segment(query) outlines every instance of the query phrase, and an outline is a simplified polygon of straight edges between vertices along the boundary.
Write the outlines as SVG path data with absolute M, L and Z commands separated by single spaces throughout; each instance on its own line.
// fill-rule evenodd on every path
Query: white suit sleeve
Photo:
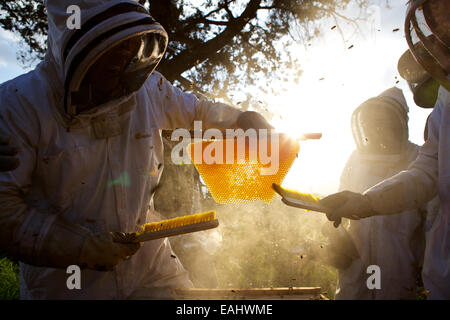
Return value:
M 11 137 L 12 144 L 20 149 L 17 156 L 20 161 L 19 167 L 13 171 L 0 173 L 0 201 L 2 208 L 0 212 L 0 248 L 15 256 L 22 257 L 31 257 L 39 254 L 39 247 L 42 239 L 55 216 L 42 214 L 26 205 L 25 197 L 30 187 L 36 159 L 36 152 L 40 131 L 37 115 L 32 112 L 33 108 L 25 108 L 12 97 L 16 96 L 7 85 L 0 89 L 1 104 L 0 110 L 0 132 Z
M 206 100 L 199 100 L 192 94 L 186 93 L 175 87 L 160 74 L 155 71 L 146 85 L 149 95 L 153 102 L 158 113 L 160 128 L 169 130 L 179 128 L 193 129 L 194 121 L 202 121 L 202 129 L 216 128 L 223 131 L 227 128 L 233 128 L 241 111 L 229 105 L 222 103 L 217 103 Z
M 431 115 L 428 124 L 429 126 L 428 130 L 429 138 L 419 150 L 419 154 L 415 161 L 409 166 L 408 170 L 403 171 L 392 177 L 376 185 L 365 192 L 372 204 L 375 211 L 381 215 L 398 213 L 405 210 L 417 208 L 432 199 L 437 194 L 438 176 L 438 161 L 439 133 L 441 122 L 442 104 L 437 103 Z

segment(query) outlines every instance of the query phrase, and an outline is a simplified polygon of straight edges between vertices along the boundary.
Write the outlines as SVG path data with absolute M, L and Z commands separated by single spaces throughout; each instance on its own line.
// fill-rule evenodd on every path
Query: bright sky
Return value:
M 289 91 L 278 97 L 270 97 L 269 106 L 274 106 L 273 110 L 279 110 L 283 118 L 275 123 L 277 128 L 295 135 L 305 132 L 323 132 L 323 140 L 302 143 L 299 156 L 285 180 L 284 185 L 305 192 L 324 194 L 335 192 L 338 187 L 341 172 L 348 158 L 355 147 L 351 132 L 350 121 L 352 112 L 364 101 L 379 94 L 394 85 L 402 89 L 410 108 L 409 117 L 410 140 L 419 145 L 423 144 L 423 133 L 426 119 L 430 111 L 416 106 L 413 101 L 411 93 L 406 82 L 397 73 L 397 62 L 402 53 L 407 49 L 403 28 L 406 6 L 404 0 L 391 1 L 388 9 L 384 0 L 379 0 L 380 5 L 372 7 L 374 14 L 372 21 L 360 25 L 361 35 L 350 37 L 354 32 L 344 31 L 346 44 L 336 29 L 330 30 L 335 23 L 323 24 L 325 34 L 323 38 L 313 42 L 311 46 L 306 49 L 302 46 L 293 49 L 299 56 L 304 73 L 299 84 L 290 83 L 282 85 Z
M 423 131 L 426 119 L 430 111 L 415 106 L 410 92 L 405 81 L 400 78 L 396 68 L 398 59 L 407 48 L 403 30 L 403 25 L 406 7 L 406 0 L 391 0 L 388 9 L 385 0 L 374 0 L 379 1 L 378 5 L 372 7 L 374 14 L 371 22 L 360 25 L 361 34 L 354 36 L 350 29 L 344 29 L 345 43 L 336 29 L 332 30 L 333 22 L 323 24 L 324 36 L 314 41 L 306 50 L 304 46 L 293 47 L 291 53 L 300 57 L 301 67 L 304 72 L 299 84 L 287 83 L 270 85 L 286 88 L 284 95 L 261 97 L 271 106 L 271 110 L 282 115 L 283 120 L 275 119 L 275 126 L 296 136 L 305 132 L 324 132 L 322 140 L 302 143 L 299 157 L 286 178 L 284 184 L 302 191 L 325 194 L 334 192 L 338 188 L 340 173 L 354 147 L 350 126 L 350 118 L 354 109 L 364 101 L 395 85 L 402 89 L 407 99 L 410 109 L 409 118 L 410 140 L 420 145 L 423 141 Z M 13 78 L 25 72 L 16 61 L 17 38 L 0 28 L 0 83 Z M 397 28 L 401 28 L 396 33 L 392 30 Z M 354 48 L 348 49 L 351 44 Z

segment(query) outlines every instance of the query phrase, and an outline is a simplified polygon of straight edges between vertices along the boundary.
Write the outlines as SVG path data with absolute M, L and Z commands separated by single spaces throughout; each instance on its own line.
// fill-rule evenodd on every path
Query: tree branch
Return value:
M 223 6 L 220 6 L 216 9 L 215 9 L 200 17 L 193 18 L 189 20 L 186 21 L 187 24 L 183 27 L 183 32 L 187 32 L 191 30 L 195 25 L 202 23 L 204 23 L 205 20 L 212 15 L 212 14 L 217 13 L 224 9 L 227 10 L 228 9 L 228 5 L 231 1 L 232 0 L 228 0 Z
M 203 23 L 207 24 L 220 25 L 226 26 L 231 22 L 227 21 L 217 21 L 205 19 L 205 22 Z
M 247 6 L 240 16 L 236 18 L 231 22 L 228 23 L 224 31 L 212 39 L 197 46 L 192 48 L 189 48 L 173 58 L 169 61 L 165 61 L 159 68 L 160 72 L 164 74 L 171 82 L 177 77 L 175 76 L 181 74 L 185 71 L 206 60 L 209 56 L 213 55 L 218 51 L 231 42 L 234 37 L 241 32 L 241 31 L 250 20 L 256 17 L 257 12 L 260 6 L 262 0 L 251 0 L 247 5 Z

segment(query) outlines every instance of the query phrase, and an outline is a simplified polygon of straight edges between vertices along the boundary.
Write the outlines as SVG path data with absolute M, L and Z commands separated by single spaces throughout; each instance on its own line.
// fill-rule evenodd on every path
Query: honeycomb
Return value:
M 279 135 L 278 170 L 269 174 L 262 174 L 269 172 L 271 165 L 262 159 L 259 153 L 261 146 L 266 146 L 267 152 L 263 149 L 261 153 L 271 156 L 272 140 L 265 138 L 257 138 L 258 144 L 251 144 L 247 138 L 245 141 L 245 152 L 238 152 L 238 144 L 243 145 L 237 138 L 229 139 L 206 141 L 206 140 L 195 142 L 189 145 L 187 149 L 189 155 L 191 159 L 214 199 L 217 203 L 224 204 L 235 204 L 246 203 L 261 200 L 267 203 L 271 202 L 276 192 L 272 188 L 273 183 L 280 184 L 288 172 L 299 152 L 299 143 L 285 135 Z M 203 158 L 206 149 L 208 155 L 209 154 L 216 156 L 216 160 L 222 158 L 222 163 L 213 162 L 209 158 L 209 164 Z M 221 147 L 223 151 L 222 155 L 218 152 L 210 152 L 211 149 L 220 150 Z M 234 147 L 233 160 L 229 152 Z M 202 161 L 199 161 L 199 150 L 201 150 Z

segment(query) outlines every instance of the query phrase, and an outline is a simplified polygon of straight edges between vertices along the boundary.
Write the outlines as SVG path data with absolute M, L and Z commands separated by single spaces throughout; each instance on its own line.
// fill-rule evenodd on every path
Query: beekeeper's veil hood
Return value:
M 135 1 L 129 0 L 114 0 L 110 1 L 100 0 L 47 0 L 46 5 L 48 13 L 49 33 L 48 43 L 49 49 L 48 53 L 56 64 L 59 79 L 64 85 L 64 112 L 70 116 L 75 116 L 83 112 L 92 112 L 101 109 L 112 102 L 123 98 L 137 91 L 153 71 L 162 58 L 168 43 L 168 36 L 164 29 L 153 19 L 145 8 Z M 93 65 L 103 56 L 111 50 L 131 40 L 135 43 L 134 55 L 117 74 L 121 84 L 113 90 L 94 103 L 91 98 L 92 93 L 89 86 L 83 86 L 86 76 Z M 68 27 L 68 21 L 74 13 L 68 8 L 74 5 L 78 6 L 81 13 L 81 29 L 72 29 Z
M 436 102 L 440 85 L 448 91 L 450 90 L 450 22 L 449 18 L 450 12 L 450 1 L 446 0 L 409 0 L 405 21 L 405 35 L 409 49 L 401 57 L 398 64 L 398 69 L 401 76 L 408 82 L 414 95 L 415 103 L 419 106 L 426 108 L 433 108 Z
M 408 141 L 408 115 L 409 109 L 402 91 L 395 87 L 385 91 L 378 96 L 370 99 L 361 104 L 354 112 L 352 116 L 352 131 L 355 142 L 359 151 L 363 154 L 375 154 L 394 155 L 401 154 L 405 151 Z

